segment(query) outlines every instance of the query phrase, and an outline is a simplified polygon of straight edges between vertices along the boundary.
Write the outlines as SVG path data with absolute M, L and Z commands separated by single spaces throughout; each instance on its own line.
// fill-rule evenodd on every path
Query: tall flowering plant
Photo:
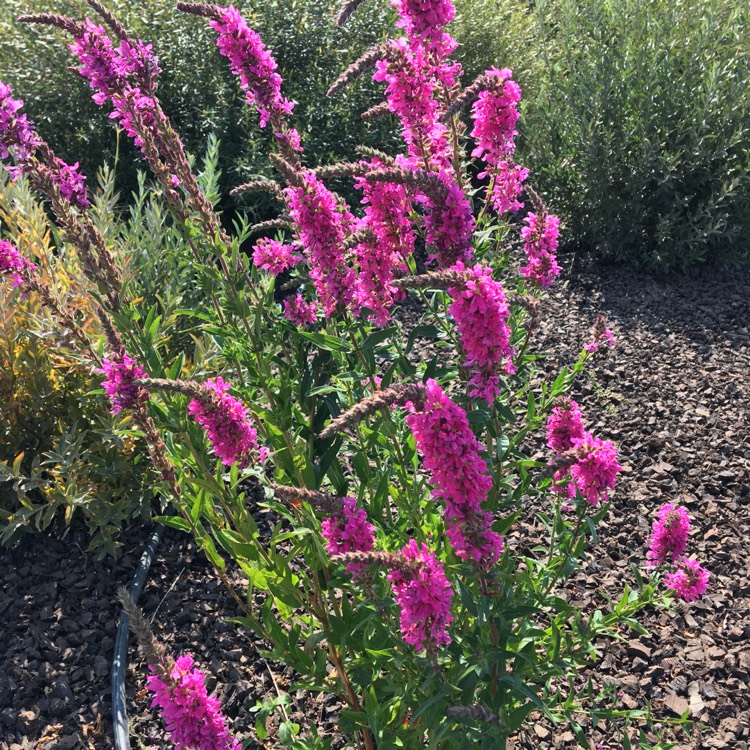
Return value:
M 212 186 L 197 176 L 157 97 L 159 67 L 150 46 L 132 37 L 98 0 L 87 0 L 105 25 L 44 13 L 21 20 L 60 27 L 71 35 L 76 69 L 138 148 L 157 178 L 155 199 L 168 208 L 194 282 L 205 292 L 191 307 L 168 311 L 160 294 L 151 294 L 145 316 L 139 277 L 120 273 L 76 168 L 60 162 L 38 135 L 7 87 L 0 88 L 0 153 L 14 177 L 27 176 L 85 259 L 106 341 L 92 343 L 78 330 L 76 338 L 103 377 L 102 387 L 111 411 L 131 413 L 176 514 L 160 520 L 195 536 L 242 610 L 236 621 L 268 640 L 273 656 L 295 669 L 306 688 L 333 692 L 341 701 L 340 724 L 363 747 L 503 748 L 534 711 L 586 738 L 573 716 L 581 707 L 574 689 L 551 688 L 593 662 L 597 639 L 638 625 L 633 616 L 643 605 L 664 601 L 653 580 L 623 591 L 611 610 L 590 617 L 567 602 L 566 585 L 614 498 L 620 465 L 615 444 L 586 430 L 579 406 L 564 395 L 602 342 L 614 342 L 603 318 L 581 355 L 550 383 L 540 377 L 531 349 L 543 294 L 561 272 L 557 257 L 559 222 L 529 184 L 529 171 L 514 161 L 521 91 L 510 70 L 493 68 L 465 87 L 447 26 L 455 14 L 450 0 L 394 1 L 401 36 L 365 52 L 331 85 L 331 96 L 371 69 L 386 98 L 363 116 L 394 116 L 404 140 L 402 154 L 366 150 L 353 162 L 314 167 L 304 162 L 304 147 L 272 53 L 235 7 L 178 1 L 179 10 L 207 20 L 261 127 L 271 127 L 277 147 L 270 156 L 278 178 L 256 180 L 237 189 L 270 193 L 281 205 L 278 218 L 228 233 L 208 196 Z M 175 744 L 236 746 L 191 657 L 166 662 L 158 653 L 160 667 L 149 683 Z M 3 239 L 0 270 L 23 293 L 43 296 L 61 326 L 76 327 L 53 293 L 34 278 L 34 263 Z M 706 577 L 688 559 L 676 558 L 666 586 L 691 600 Z M 658 534 L 648 560 L 682 554 L 681 537 Z M 362 205 L 350 205 L 333 188 L 333 180 L 350 179 Z M 548 533 L 543 545 L 528 549 L 527 529 L 541 525 Z M 612 708 L 612 722 L 636 721 L 638 714 Z M 186 317 L 191 339 L 176 336 L 173 323 Z M 228 560 L 245 575 L 244 587 L 231 582 Z M 547 455 L 529 457 L 546 431 Z M 506 248 L 513 232 L 523 241 L 519 255 Z M 270 533 L 258 524 L 260 511 L 276 521 Z M 343 23 L 359 2 L 351 0 L 337 16 Z

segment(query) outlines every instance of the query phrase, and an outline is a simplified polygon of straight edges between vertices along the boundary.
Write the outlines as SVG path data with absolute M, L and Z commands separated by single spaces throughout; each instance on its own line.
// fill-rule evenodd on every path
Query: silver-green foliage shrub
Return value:
M 609 258 L 633 261 L 662 270 L 679 269 L 704 261 L 723 263 L 747 259 L 750 233 L 750 56 L 750 5 L 729 0 L 697 0 L 689 2 L 622 0 L 557 0 L 537 5 L 537 18 L 545 35 L 544 74 L 539 91 L 532 92 L 523 155 L 542 186 L 564 210 L 569 228 L 578 240 Z

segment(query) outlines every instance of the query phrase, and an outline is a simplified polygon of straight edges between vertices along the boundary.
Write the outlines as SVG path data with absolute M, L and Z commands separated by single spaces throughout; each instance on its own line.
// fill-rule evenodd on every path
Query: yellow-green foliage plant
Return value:
M 117 534 L 124 522 L 137 516 L 149 517 L 152 496 L 146 481 L 146 466 L 138 459 L 136 438 L 127 435 L 127 418 L 115 418 L 102 413 L 94 392 L 101 377 L 70 348 L 70 334 L 51 324 L 49 314 L 35 294 L 21 300 L 9 285 L 0 286 L 0 541 L 7 543 L 29 528 L 46 529 L 58 518 L 61 528 L 67 528 L 77 513 L 83 517 L 90 534 L 90 547 L 103 555 L 116 552 Z M 11 233 L 26 256 L 34 259 L 40 281 L 53 287 L 60 302 L 73 311 L 83 333 L 96 337 L 100 328 L 93 312 L 88 282 L 82 272 L 74 249 L 55 238 L 42 206 L 33 198 L 25 181 L 11 182 L 0 173 L 0 224 Z

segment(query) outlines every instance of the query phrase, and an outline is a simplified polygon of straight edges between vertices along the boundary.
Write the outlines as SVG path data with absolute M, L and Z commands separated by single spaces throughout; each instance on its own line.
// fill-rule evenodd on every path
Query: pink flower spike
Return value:
M 509 69 L 499 70 L 494 68 L 485 72 L 485 76 L 493 77 L 497 83 L 491 88 L 481 91 L 472 106 L 472 117 L 474 124 L 471 136 L 477 144 L 472 153 L 472 157 L 483 158 L 488 165 L 497 166 L 503 158 L 511 155 L 515 150 L 514 138 L 517 134 L 515 126 L 519 116 L 517 105 L 521 98 L 521 90 L 517 83 L 511 79 L 512 73 Z
M 425 399 L 423 408 L 419 411 L 412 405 L 407 405 L 409 413 L 405 419 L 414 436 L 418 450 L 424 455 L 424 466 L 430 472 L 431 480 L 435 487 L 432 495 L 444 499 L 447 505 L 464 505 L 478 512 L 492 485 L 492 479 L 488 472 L 486 463 L 479 454 L 480 446 L 470 426 L 466 412 L 446 395 L 436 381 L 429 379 L 425 386 Z
M 24 276 L 36 270 L 35 264 L 29 261 L 23 256 L 19 252 L 13 244 L 5 240 L 0 240 L 0 274 L 7 276 L 11 279 L 11 285 L 15 288 L 23 286 L 24 282 Z
M 131 408 L 137 403 L 148 400 L 149 396 L 148 391 L 141 386 L 136 385 L 133 381 L 148 378 L 148 375 L 135 359 L 124 353 L 121 359 L 103 360 L 101 373 L 105 374 L 106 378 L 101 384 L 112 404 L 111 413 L 116 415 L 124 409 Z
M 475 398 L 484 398 L 489 404 L 493 403 L 499 392 L 499 372 L 512 373 L 516 370 L 512 361 L 514 350 L 510 344 L 511 330 L 508 324 L 510 313 L 502 284 L 492 278 L 492 268 L 478 264 L 468 270 L 469 277 L 462 288 L 449 290 L 454 300 L 448 310 L 455 320 L 461 339 L 461 345 L 468 358 L 463 364 L 472 369 L 468 395 Z M 466 269 L 460 261 L 452 268 L 461 274 Z
M 282 78 L 277 71 L 277 63 L 257 32 L 250 28 L 238 10 L 230 5 L 225 8 L 213 6 L 220 20 L 211 20 L 210 24 L 219 34 L 217 41 L 220 54 L 228 58 L 232 73 L 239 77 L 241 87 L 245 92 L 247 103 L 256 107 L 260 117 L 260 126 L 264 127 L 271 120 L 280 131 L 283 120 L 293 111 L 294 103 L 281 95 Z M 285 139 L 293 149 L 300 150 L 299 136 L 295 131 L 284 131 L 276 132 L 276 136 Z
M 529 175 L 529 169 L 515 164 L 509 159 L 502 159 L 497 166 L 489 169 L 485 174 L 491 174 L 493 179 L 490 197 L 493 207 L 499 216 L 509 212 L 516 214 L 525 205 L 518 199 L 523 190 L 523 184 Z
M 451 0 L 391 0 L 391 5 L 398 11 L 400 18 L 396 25 L 404 29 L 410 41 L 414 44 L 424 44 L 430 46 L 439 45 L 443 40 L 443 28 L 455 18 L 455 8 Z
M 263 238 L 256 243 L 253 249 L 253 260 L 254 264 L 275 276 L 291 268 L 302 259 L 293 253 L 296 249 L 295 245 L 284 244 L 279 241 Z
M 618 473 L 623 469 L 617 461 L 617 450 L 611 441 L 604 441 L 586 433 L 583 439 L 576 442 L 575 448 L 580 456 L 570 469 L 572 479 L 568 489 L 569 498 L 575 498 L 577 490 L 589 504 L 595 506 L 601 501 L 606 501 L 609 495 L 609 491 L 614 490 Z
M 446 630 L 453 619 L 450 611 L 452 602 L 453 590 L 444 573 L 443 565 L 429 550 L 425 544 L 420 545 L 412 538 L 401 551 L 405 559 L 419 563 L 414 570 L 404 570 L 394 569 L 387 575 L 393 589 L 395 601 L 401 609 L 400 622 L 402 636 L 405 642 L 419 651 L 425 648 L 429 651 L 436 651 L 438 647 L 449 644 L 451 639 Z
M 300 244 L 309 263 L 311 277 L 326 317 L 330 317 L 338 305 L 347 306 L 352 300 L 355 275 L 353 269 L 347 266 L 344 245 L 345 231 L 354 220 L 346 207 L 339 205 L 335 196 L 312 171 L 306 171 L 300 175 L 301 185 L 287 188 L 284 192 L 288 202 L 289 210 L 296 227 Z
M 147 689 L 153 693 L 152 706 L 160 709 L 176 750 L 240 750 L 241 744 L 230 735 L 218 699 L 208 695 L 203 674 L 194 664 L 192 656 L 186 654 L 176 659 L 168 679 L 156 674 L 147 677 Z M 154 666 L 151 666 L 152 671 L 156 671 Z
M 690 527 L 690 518 L 685 508 L 666 503 L 659 510 L 657 520 L 653 523 L 651 535 L 649 539 L 647 556 L 649 567 L 654 567 L 680 558 L 685 553 Z
M 365 308 L 372 311 L 371 316 L 378 325 L 385 325 L 390 318 L 390 308 L 401 295 L 392 284 L 396 271 L 406 272 L 406 259 L 413 254 L 416 236 L 409 214 L 412 207 L 412 197 L 403 185 L 387 182 L 375 182 L 361 178 L 354 183 L 363 193 L 362 201 L 365 214 L 361 228 L 370 230 L 372 238 L 359 243 L 355 249 L 359 268 L 355 283 L 354 302 L 357 309 Z M 381 165 L 375 160 L 370 165 L 374 170 Z
M 600 314 L 596 318 L 592 334 L 592 341 L 584 345 L 584 349 L 591 353 L 596 352 L 603 343 L 609 348 L 612 348 L 616 342 L 613 334 L 608 328 L 604 316 Z
M 458 505 L 451 505 L 446 508 L 446 533 L 453 549 L 460 558 L 472 562 L 482 569 L 487 570 L 499 560 L 504 550 L 504 542 L 502 537 L 491 529 L 492 519 L 492 514 L 488 512 L 478 511 Z
M 216 456 L 222 460 L 223 464 L 229 466 L 237 462 L 242 469 L 253 459 L 263 462 L 268 456 L 267 448 L 258 446 L 258 436 L 247 407 L 238 399 L 228 393 L 232 385 L 220 377 L 206 381 L 203 385 L 205 396 L 189 401 L 188 412 L 207 434 L 208 439 Z
M 692 602 L 704 594 L 707 589 L 710 576 L 708 571 L 699 565 L 697 561 L 689 558 L 684 558 L 676 563 L 676 570 L 664 576 L 665 585 L 686 602 Z
M 429 209 L 424 218 L 425 238 L 430 255 L 429 260 L 436 260 L 441 268 L 449 267 L 460 261 L 466 263 L 470 262 L 474 254 L 472 242 L 475 223 L 470 203 L 464 191 L 450 172 L 442 169 L 438 175 L 445 188 L 445 195 L 439 198 L 428 197 L 426 201 Z
M 294 298 L 284 300 L 284 310 L 283 315 L 294 323 L 299 327 L 303 327 L 315 323 L 317 319 L 316 307 L 314 303 L 308 302 L 303 298 L 301 294 L 297 294 Z
M 566 397 L 560 397 L 557 402 L 558 405 L 554 407 L 547 423 L 547 444 L 550 449 L 559 454 L 571 450 L 577 442 L 583 440 L 585 432 L 581 411 L 577 403 Z
M 534 283 L 544 288 L 548 288 L 562 271 L 556 259 L 559 231 L 559 218 L 555 216 L 544 214 L 540 217 L 533 213 L 529 213 L 523 220 L 528 225 L 521 229 L 521 234 L 525 241 L 524 247 L 529 261 L 527 265 L 520 269 L 520 273 Z
M 365 510 L 357 507 L 357 500 L 352 497 L 344 497 L 341 515 L 337 517 L 329 517 L 322 521 L 321 532 L 326 544 L 326 551 L 332 556 L 352 552 L 368 552 L 373 549 L 375 527 L 367 521 L 367 514 Z M 349 563 L 346 569 L 349 574 L 358 575 L 364 567 L 361 563 Z

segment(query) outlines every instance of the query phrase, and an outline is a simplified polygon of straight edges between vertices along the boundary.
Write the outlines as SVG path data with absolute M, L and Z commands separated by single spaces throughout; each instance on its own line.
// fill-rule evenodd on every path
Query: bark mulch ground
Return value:
M 643 566 L 645 542 L 657 508 L 665 501 L 680 501 L 689 508 L 695 528 L 688 548 L 712 573 L 709 593 L 696 603 L 678 605 L 676 616 L 652 610 L 642 617 L 650 636 L 631 635 L 624 643 L 604 644 L 601 661 L 581 681 L 614 686 L 620 708 L 651 708 L 656 716 L 675 717 L 687 712 L 702 728 L 690 738 L 680 732 L 674 735 L 681 748 L 747 750 L 750 734 L 750 386 L 750 283 L 745 275 L 706 272 L 692 278 L 650 279 L 632 270 L 578 263 L 545 300 L 537 345 L 550 353 L 549 370 L 575 359 L 599 311 L 605 314 L 618 339 L 616 348 L 603 356 L 573 390 L 591 430 L 619 443 L 624 471 L 598 546 L 567 589 L 584 604 L 602 589 L 616 597 L 632 579 L 631 566 Z M 83 554 L 86 538 L 74 530 L 63 540 L 31 535 L 17 548 L 0 553 L 0 750 L 101 750 L 112 747 L 109 672 L 119 610 L 114 595 L 117 585 L 129 582 L 150 529 L 140 528 L 126 533 L 122 558 L 101 563 Z M 140 601 L 159 635 L 174 652 L 191 651 L 206 672 L 240 738 L 251 737 L 257 702 L 285 694 L 293 675 L 259 655 L 263 647 L 248 632 L 222 620 L 239 613 L 189 539 L 168 531 Z M 143 694 L 144 672 L 132 649 L 128 685 L 133 748 L 168 748 Z M 304 728 L 314 725 L 342 746 L 335 732 L 336 703 L 300 692 L 290 694 L 286 714 Z M 528 733 L 513 739 L 516 748 L 580 748 L 570 732 L 537 719 Z M 610 727 L 587 727 L 593 747 L 616 748 Z

